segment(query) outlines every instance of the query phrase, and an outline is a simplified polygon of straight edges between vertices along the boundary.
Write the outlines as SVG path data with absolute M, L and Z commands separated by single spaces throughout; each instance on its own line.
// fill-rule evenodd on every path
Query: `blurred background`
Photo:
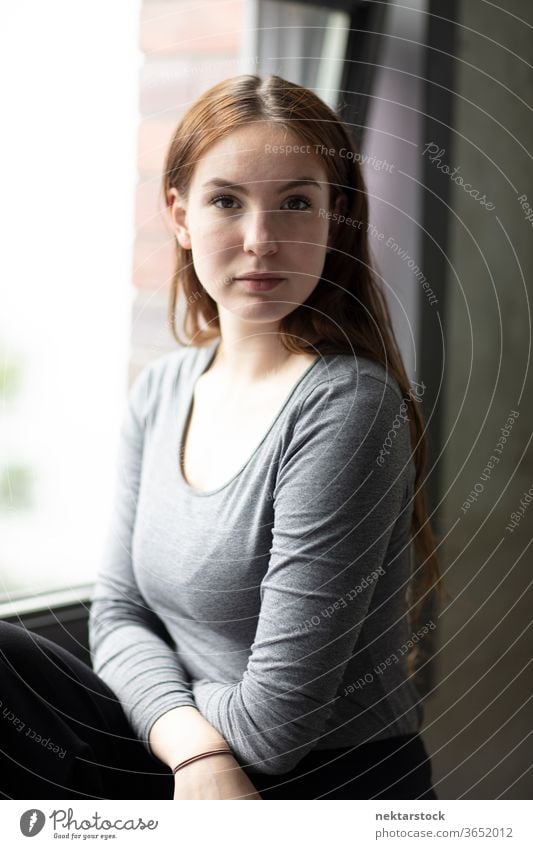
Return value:
M 3 9 L 0 54 L 4 131 L 0 142 L 2 249 L 0 332 L 0 616 L 41 631 L 87 660 L 86 614 L 110 515 L 118 430 L 129 384 L 145 363 L 176 347 L 167 324 L 167 299 L 174 253 L 159 197 L 163 159 L 176 122 L 196 97 L 215 82 L 240 73 L 275 74 L 311 88 L 342 115 L 360 147 L 370 198 L 371 244 L 385 287 L 408 374 L 426 385 L 423 399 L 431 450 L 427 488 L 445 579 L 452 598 L 443 611 L 427 610 L 439 626 L 427 636 L 419 682 L 426 718 L 423 735 L 432 758 L 436 793 L 443 799 L 531 798 L 531 589 L 533 486 L 530 295 L 533 276 L 533 169 L 532 165 L 533 7 L 528 0 L 432 0 L 317 2 L 132 0 L 125 4 L 19 0 Z

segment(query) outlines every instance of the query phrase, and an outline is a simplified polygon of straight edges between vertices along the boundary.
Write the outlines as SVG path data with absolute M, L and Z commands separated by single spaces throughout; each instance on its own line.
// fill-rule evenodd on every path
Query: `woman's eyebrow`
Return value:
M 218 178 L 216 177 L 209 180 L 203 184 L 202 188 L 214 187 L 223 188 L 231 188 L 240 190 L 244 194 L 249 194 L 249 190 L 245 186 L 231 182 L 224 178 Z M 281 192 L 289 188 L 293 188 L 300 185 L 306 185 L 321 188 L 321 184 L 313 178 L 307 177 L 304 177 L 289 181 L 280 186 L 278 190 Z M 266 180 L 264 181 L 252 181 L 255 182 L 278 182 L 274 180 Z

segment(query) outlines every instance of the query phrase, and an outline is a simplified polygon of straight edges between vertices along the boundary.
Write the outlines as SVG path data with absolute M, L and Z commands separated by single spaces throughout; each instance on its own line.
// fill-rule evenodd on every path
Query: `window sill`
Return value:
M 90 583 L 73 588 L 51 591 L 38 594 L 17 597 L 13 599 L 0 602 L 0 619 L 8 619 L 22 616 L 26 617 L 30 614 L 43 614 L 62 607 L 76 605 L 84 605 L 90 601 L 94 584 Z
M 61 646 L 90 666 L 91 662 L 88 644 L 88 616 L 93 588 L 94 584 L 85 584 L 74 588 L 54 591 L 23 597 L 0 603 L 0 619 L 25 628 L 48 639 Z

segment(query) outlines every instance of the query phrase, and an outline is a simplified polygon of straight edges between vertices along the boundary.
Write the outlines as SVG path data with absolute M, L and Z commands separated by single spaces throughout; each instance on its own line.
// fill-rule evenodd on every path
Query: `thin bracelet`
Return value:
M 173 773 L 176 774 L 178 770 L 191 763 L 202 758 L 215 754 L 233 754 L 229 748 L 220 748 L 214 750 L 198 754 L 187 759 L 182 762 L 173 768 Z

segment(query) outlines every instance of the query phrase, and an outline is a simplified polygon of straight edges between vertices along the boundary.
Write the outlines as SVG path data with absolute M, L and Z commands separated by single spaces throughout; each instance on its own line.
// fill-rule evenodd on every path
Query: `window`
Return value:
M 11 132 L 2 136 L 2 306 L 0 316 L 0 600 L 85 584 L 95 575 L 109 517 L 119 422 L 127 388 L 132 294 L 131 275 L 137 115 L 138 33 L 139 11 L 135 4 L 110 4 L 102 0 L 86 5 L 81 16 L 77 4 L 20 1 L 12 6 L 2 28 L 0 56 L 3 91 L 3 117 Z

